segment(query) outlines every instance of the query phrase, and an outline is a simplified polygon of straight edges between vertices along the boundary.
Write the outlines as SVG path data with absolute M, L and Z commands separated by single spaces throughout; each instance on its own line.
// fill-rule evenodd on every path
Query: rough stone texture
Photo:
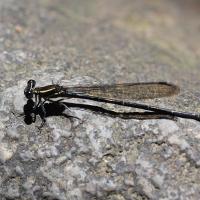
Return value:
M 33 1 L 28 0 L 8 1 L 0 0 L 0 144 L 0 199 L 140 199 L 199 199 L 200 189 L 199 160 L 200 148 L 200 122 L 195 120 L 178 118 L 174 119 L 165 116 L 158 119 L 136 117 L 132 114 L 141 110 L 120 107 L 86 100 L 66 99 L 70 109 L 65 109 L 57 104 L 48 102 L 44 105 L 47 111 L 46 123 L 40 132 L 37 127 L 41 124 L 41 109 L 38 109 L 35 124 L 31 121 L 34 116 L 23 112 L 28 108 L 28 103 L 24 96 L 24 89 L 28 80 L 33 77 L 37 82 L 37 86 L 44 86 L 53 82 L 68 85 L 83 85 L 148 81 L 168 81 L 180 86 L 181 90 L 180 94 L 174 97 L 142 101 L 145 103 L 176 110 L 199 113 L 200 109 L 199 93 L 200 75 L 200 40 L 199 31 L 200 23 L 199 18 L 200 2 L 196 0 L 189 1 L 183 0 L 175 1 L 165 0 L 117 0 L 112 2 L 104 1 L 57 0 Z

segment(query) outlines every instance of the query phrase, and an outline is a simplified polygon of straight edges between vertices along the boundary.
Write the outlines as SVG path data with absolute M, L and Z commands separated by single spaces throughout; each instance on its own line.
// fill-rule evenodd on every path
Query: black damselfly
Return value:
M 35 80 L 29 80 L 27 83 L 27 87 L 25 88 L 24 93 L 27 99 L 32 99 L 35 94 L 35 99 L 34 110 L 41 105 L 44 115 L 42 119 L 43 123 L 46 113 L 45 109 L 43 105 L 46 100 L 53 101 L 49 98 L 65 97 L 72 98 L 80 98 L 85 99 L 107 103 L 115 104 L 128 107 L 132 107 L 157 112 L 158 114 L 162 114 L 184 118 L 187 118 L 199 120 L 200 116 L 199 114 L 180 112 L 167 109 L 139 103 L 129 102 L 129 100 L 154 99 L 155 98 L 168 97 L 179 93 L 180 91 L 179 87 L 175 86 L 175 85 L 164 82 L 158 82 L 136 83 L 128 83 L 122 84 L 89 86 L 83 87 L 85 86 L 71 87 L 65 87 L 58 84 L 54 84 L 41 87 L 35 87 L 36 83 Z M 59 102 L 63 100 L 62 98 Z M 44 101 L 41 100 L 44 99 Z

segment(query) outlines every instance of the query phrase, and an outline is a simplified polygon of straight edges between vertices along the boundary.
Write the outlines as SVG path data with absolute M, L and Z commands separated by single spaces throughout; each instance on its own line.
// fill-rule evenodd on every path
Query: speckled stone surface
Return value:
M 200 47 L 199 20 L 200 2 L 196 0 L 189 1 L 183 0 L 175 1 L 165 0 L 117 0 L 111 3 L 107 1 L 53 0 L 38 1 L 22 0 L 16 1 L 12 0 L 6 1 L 0 0 L 0 144 L 0 199 L 113 199 L 150 199 L 154 200 L 179 199 L 199 199 L 200 187 L 200 144 L 200 122 L 190 119 L 159 117 L 155 119 L 137 117 L 132 113 L 145 112 L 138 109 L 100 103 L 81 99 L 64 99 L 68 104 L 69 109 L 65 109 L 56 103 L 46 102 L 45 106 L 47 110 L 46 123 L 40 132 L 37 127 L 41 124 L 41 109 L 37 113 L 35 122 L 31 122 L 32 116 L 25 112 L 28 104 L 23 92 L 29 78 L 36 79 L 37 86 L 49 85 L 53 82 L 68 85 L 83 85 L 159 81 L 165 81 L 173 83 L 179 86 L 181 90 L 179 95 L 167 98 L 141 101 L 152 105 L 170 109 L 188 112 L 200 113 L 199 89 L 200 79 Z

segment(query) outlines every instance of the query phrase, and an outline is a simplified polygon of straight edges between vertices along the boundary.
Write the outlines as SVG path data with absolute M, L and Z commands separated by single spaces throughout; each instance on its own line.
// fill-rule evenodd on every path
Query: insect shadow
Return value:
M 72 118 L 76 118 L 79 119 L 79 118 L 72 114 L 70 115 L 65 113 L 67 107 L 69 111 L 71 107 L 72 108 L 76 108 L 86 110 L 96 114 L 107 116 L 114 118 L 118 117 L 122 119 L 138 119 L 142 120 L 155 119 L 163 119 L 176 120 L 176 117 L 157 112 L 146 111 L 144 112 L 118 112 L 110 110 L 97 106 L 84 104 L 74 103 L 70 103 L 64 102 L 60 103 L 60 101 L 53 101 L 55 102 L 45 103 L 43 105 L 46 111 L 46 113 L 45 118 L 49 117 L 52 116 L 63 116 L 69 119 L 73 124 L 73 122 Z M 25 116 L 24 120 L 27 125 L 29 125 L 36 122 L 36 115 L 39 115 L 41 119 L 43 119 L 44 113 L 42 107 L 40 106 L 35 109 L 33 109 L 34 105 L 34 101 L 30 98 L 24 106 L 24 112 Z M 45 120 L 41 123 L 44 123 L 40 126 L 44 126 Z

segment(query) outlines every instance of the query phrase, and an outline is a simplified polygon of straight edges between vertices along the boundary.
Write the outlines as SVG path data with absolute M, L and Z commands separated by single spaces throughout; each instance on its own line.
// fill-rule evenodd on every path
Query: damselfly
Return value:
M 36 83 L 35 80 L 29 80 L 27 83 L 27 87 L 25 88 L 24 93 L 27 99 L 32 99 L 35 94 L 35 99 L 34 110 L 41 105 L 44 115 L 42 119 L 43 123 L 46 113 L 44 106 L 44 102 L 47 100 L 52 101 L 51 98 L 63 97 L 74 98 L 80 98 L 85 99 L 107 103 L 115 104 L 128 107 L 132 107 L 156 112 L 159 114 L 163 114 L 167 115 L 193 119 L 200 120 L 200 114 L 188 113 L 175 111 L 163 108 L 155 107 L 150 105 L 133 102 L 128 102 L 131 100 L 151 99 L 155 98 L 168 97 L 179 93 L 180 91 L 179 87 L 175 86 L 175 85 L 164 82 L 158 82 L 136 83 L 115 84 L 111 85 L 104 85 L 98 86 L 100 85 L 90 86 L 66 87 L 56 84 L 49 85 L 42 87 L 35 87 Z M 44 99 L 44 101 L 41 100 Z

